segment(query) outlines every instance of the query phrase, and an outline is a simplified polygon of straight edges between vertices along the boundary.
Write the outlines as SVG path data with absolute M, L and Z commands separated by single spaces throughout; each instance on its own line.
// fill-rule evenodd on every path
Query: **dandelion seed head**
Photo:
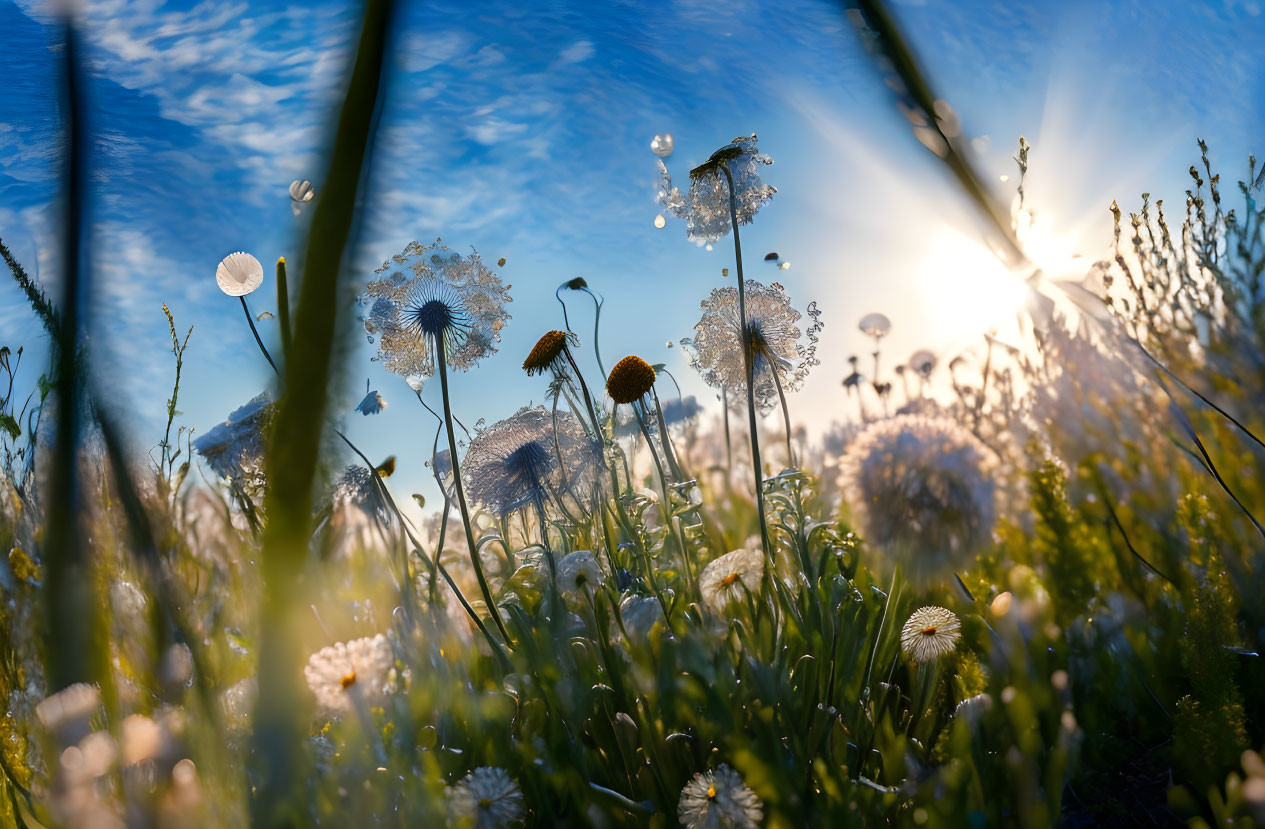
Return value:
M 995 458 L 973 435 L 949 419 L 907 413 L 871 423 L 852 442 L 839 464 L 839 485 L 866 540 L 903 560 L 914 578 L 946 576 L 946 571 L 964 565 L 990 537 L 996 514 Z
M 737 829 L 756 829 L 763 817 L 763 807 L 761 801 L 745 783 L 740 775 L 726 764 L 722 764 L 715 769 L 699 773 L 683 787 L 678 807 L 678 817 L 681 823 L 689 829 L 713 829 L 717 827 L 733 827 Z
M 954 650 L 960 638 L 961 625 L 957 616 L 945 608 L 936 606 L 928 606 L 916 610 L 908 619 L 901 632 L 901 644 L 903 652 L 916 663 L 926 663 Z
M 505 826 L 524 817 L 526 810 L 523 794 L 517 783 L 503 768 L 483 766 L 475 769 L 448 790 L 447 800 L 448 826 L 464 829 L 491 829 Z
M 674 184 L 663 160 L 657 161 L 661 177 L 657 199 L 669 213 L 686 221 L 688 238 L 697 244 L 704 245 L 717 241 L 727 235 L 731 229 L 729 186 L 721 165 L 727 168 L 732 178 L 736 217 L 739 224 L 750 224 L 759 210 L 777 192 L 775 187 L 763 184 L 760 178 L 761 167 L 774 163 L 771 157 L 758 153 L 755 134 L 748 137 L 740 137 L 716 151 L 707 162 L 690 172 L 690 187 L 686 196 Z
M 603 580 L 603 573 L 594 554 L 586 549 L 567 554 L 557 563 L 557 587 L 565 594 L 582 597 L 586 591 L 591 593 L 599 587 Z
M 554 415 L 542 406 L 527 407 L 479 432 L 473 438 L 462 466 L 470 497 L 498 515 L 507 515 L 517 510 L 544 503 L 566 492 L 584 500 L 590 490 L 599 453 L 573 414 L 558 411 L 556 435 Z
M 330 716 L 338 716 L 352 709 L 351 693 L 362 694 L 366 704 L 373 705 L 385 698 L 393 689 L 393 671 L 395 659 L 393 648 L 384 633 L 372 637 L 362 638 L 327 646 L 312 654 L 304 671 L 305 679 L 323 713 Z M 351 681 L 345 682 L 350 675 Z
M 879 338 L 886 336 L 891 331 L 891 322 L 883 313 L 874 312 L 865 315 L 859 322 L 858 327 L 860 331 L 868 336 Z
M 628 404 L 636 402 L 649 393 L 656 379 L 655 369 L 639 356 L 629 355 L 620 360 L 610 371 L 606 385 L 608 394 L 616 404 Z
M 755 403 L 761 411 L 768 412 L 778 401 L 778 383 L 785 394 L 799 389 L 812 367 L 819 364 L 816 349 L 822 325 L 815 301 L 807 306 L 808 326 L 802 330 L 798 324 L 803 315 L 793 307 L 783 287 L 776 282 L 767 286 L 752 279 L 745 282 L 747 340 L 751 352 Z M 680 341 L 690 354 L 691 364 L 709 386 L 731 392 L 736 405 L 746 394 L 746 372 L 743 355 L 741 310 L 736 286 L 714 289 L 701 304 L 703 313 L 695 328 L 695 337 Z
M 710 562 L 703 570 L 699 577 L 699 591 L 704 602 L 716 614 L 723 615 L 736 603 L 740 604 L 746 601 L 747 594 L 758 594 L 764 571 L 764 557 L 761 547 L 753 545 L 748 545 L 742 548 L 722 555 Z
M 465 257 L 438 243 L 425 247 L 414 241 L 375 272 L 381 276 L 369 284 L 361 301 L 371 307 L 364 323 L 367 333 L 378 340 L 378 357 L 388 371 L 407 377 L 430 377 L 436 369 L 436 348 L 441 342 L 448 367 L 457 370 L 468 370 L 495 352 L 502 328 L 509 317 L 504 307 L 511 299 L 506 285 L 484 265 L 476 250 Z

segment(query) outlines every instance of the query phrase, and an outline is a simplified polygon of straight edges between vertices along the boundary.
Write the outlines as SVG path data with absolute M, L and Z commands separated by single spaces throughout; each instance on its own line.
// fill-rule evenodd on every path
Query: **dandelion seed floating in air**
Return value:
M 911 615 L 902 629 L 900 638 L 902 651 L 916 663 L 924 663 L 932 661 L 954 650 L 960 638 L 961 625 L 957 616 L 945 608 L 936 606 L 927 606 L 919 609 Z
M 763 817 L 763 807 L 759 798 L 744 782 L 741 776 L 725 763 L 713 770 L 697 774 L 683 787 L 678 807 L 678 817 L 681 823 L 689 829 L 712 829 L 716 827 L 733 827 L 737 829 L 755 829 Z
M 292 211 L 296 217 L 300 213 L 303 206 L 314 198 L 315 191 L 310 181 L 306 180 L 294 180 L 289 187 L 289 193 L 291 200 Z

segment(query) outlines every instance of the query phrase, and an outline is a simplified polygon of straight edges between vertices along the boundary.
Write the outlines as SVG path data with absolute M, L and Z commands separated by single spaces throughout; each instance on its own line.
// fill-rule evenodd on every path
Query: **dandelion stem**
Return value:
M 248 306 L 245 296 L 239 297 L 249 326 L 260 349 L 275 373 L 280 375 L 281 373 L 273 359 L 264 344 L 256 328 L 255 323 Z
M 734 240 L 743 356 L 746 385 L 746 390 L 756 501 L 761 537 L 761 541 L 767 564 L 765 575 L 766 581 L 770 581 L 773 563 L 772 551 L 764 508 L 763 477 L 758 434 L 758 425 L 754 400 L 752 353 L 747 323 L 744 282 L 739 227 L 736 212 L 736 197 L 732 176 L 726 164 L 722 163 L 718 166 L 724 174 L 729 188 L 729 207 Z
M 688 557 L 684 534 L 677 521 L 672 514 L 671 502 L 668 479 L 653 443 L 644 418 L 641 411 L 641 402 L 634 402 L 632 407 L 642 434 L 646 441 L 659 477 L 662 501 L 661 507 L 668 530 L 677 536 L 683 564 L 687 577 L 687 586 L 693 587 L 693 577 L 692 566 Z
M 788 455 L 788 467 L 795 467 L 795 461 L 792 446 L 792 429 L 790 420 L 788 407 L 779 374 L 776 368 L 771 366 L 770 369 L 773 375 L 784 419 L 785 432 L 786 436 L 786 443 Z
M 441 386 L 444 420 L 448 438 L 454 485 L 465 531 L 473 568 L 482 594 L 492 618 L 508 646 L 511 640 L 507 629 L 500 615 L 481 565 L 471 523 L 459 466 L 457 445 L 451 412 L 448 385 L 444 338 L 444 333 L 441 329 L 436 335 L 435 352 Z
M 281 338 L 283 358 L 289 359 L 290 353 L 291 325 L 290 318 L 289 293 L 285 258 L 281 256 L 276 263 L 276 285 L 278 314 L 277 315 Z
M 589 294 L 593 300 L 595 305 L 594 342 L 593 344 L 595 355 L 602 376 L 607 376 L 600 356 L 600 342 L 599 338 L 600 320 L 600 315 L 604 301 L 599 301 L 597 295 L 589 289 L 585 288 L 585 292 Z
M 654 398 L 657 422 L 660 430 L 660 438 L 669 468 L 675 481 L 679 482 L 684 480 L 680 467 L 675 457 L 661 404 L 656 392 L 652 386 L 651 393 Z

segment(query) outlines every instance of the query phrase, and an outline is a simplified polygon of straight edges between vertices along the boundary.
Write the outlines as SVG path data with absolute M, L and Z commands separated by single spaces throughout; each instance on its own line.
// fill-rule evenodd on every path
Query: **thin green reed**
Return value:
M 732 176 L 725 161 L 721 161 L 718 166 L 724 174 L 729 190 L 729 209 L 734 240 L 740 317 L 740 334 L 742 345 L 747 398 L 757 512 L 759 520 L 762 547 L 766 558 L 766 580 L 771 579 L 771 572 L 774 561 L 764 507 L 763 477 L 758 434 L 758 424 L 754 399 L 753 357 L 746 315 L 745 288 L 737 211 L 737 200 Z
M 355 206 L 365 161 L 370 149 L 386 51 L 386 41 L 395 4 L 392 0 L 368 0 L 353 69 L 339 116 L 325 187 L 317 204 L 308 237 L 292 341 L 292 359 L 285 361 L 284 385 L 266 465 L 270 486 L 265 500 L 268 521 L 263 533 L 265 592 L 259 660 L 259 700 L 256 713 L 254 768 L 257 789 L 252 809 L 255 824 L 278 825 L 295 820 L 298 805 L 294 800 L 299 777 L 302 732 L 296 709 L 301 660 L 290 639 L 290 608 L 304 566 L 312 516 L 311 493 L 316 474 L 339 306 L 338 278 L 355 218 Z

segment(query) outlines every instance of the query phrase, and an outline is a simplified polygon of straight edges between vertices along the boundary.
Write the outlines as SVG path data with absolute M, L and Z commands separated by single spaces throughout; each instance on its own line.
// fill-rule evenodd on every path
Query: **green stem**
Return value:
M 662 501 L 661 507 L 668 531 L 676 536 L 680 549 L 682 563 L 687 577 L 687 585 L 693 590 L 693 569 L 689 560 L 683 531 L 678 520 L 673 517 L 668 479 L 653 443 L 644 418 L 641 412 L 641 402 L 634 402 L 632 407 L 642 434 L 646 441 L 659 478 Z
M 764 508 L 763 477 L 758 434 L 758 425 L 754 398 L 752 357 L 745 308 L 745 289 L 738 222 L 736 215 L 736 199 L 732 176 L 726 165 L 722 163 L 720 167 L 728 184 L 730 196 L 729 201 L 731 221 L 734 239 L 740 318 L 740 334 L 743 354 L 755 490 L 756 503 L 760 529 L 762 546 L 766 559 L 765 579 L 771 581 L 774 562 Z
M 595 304 L 594 345 L 595 356 L 601 373 L 603 377 L 607 376 L 600 355 L 600 341 L 599 336 L 600 318 L 603 302 L 598 300 L 596 294 L 586 288 L 585 290 L 591 297 Z
M 273 359 L 264 344 L 258 332 L 253 318 L 247 304 L 245 296 L 240 296 L 239 298 L 250 329 L 260 349 L 274 372 L 280 375 L 281 373 Z
M 448 438 L 454 484 L 474 571 L 489 613 L 508 646 L 511 640 L 493 597 L 480 561 L 471 523 L 459 466 L 457 445 L 450 406 L 444 338 L 442 330 L 435 338 L 435 351 L 441 385 L 444 421 Z

